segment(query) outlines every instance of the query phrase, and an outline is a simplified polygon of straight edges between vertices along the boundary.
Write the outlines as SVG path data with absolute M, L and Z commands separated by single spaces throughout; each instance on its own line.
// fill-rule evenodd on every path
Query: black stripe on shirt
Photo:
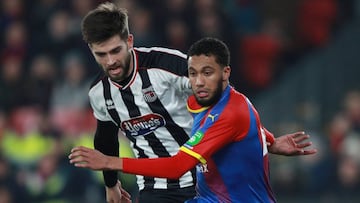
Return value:
M 152 111 L 161 115 L 164 116 L 165 119 L 167 123 L 166 128 L 181 147 L 189 138 L 189 137 L 183 128 L 176 124 L 168 112 L 159 99 L 158 97 L 155 101 L 151 102 L 147 102 L 147 103 Z M 148 73 L 146 69 L 139 69 L 139 73 L 142 79 L 143 83 L 142 88 L 145 89 L 150 88 L 151 84 Z
M 136 117 L 141 116 L 141 113 L 138 107 L 135 105 L 134 96 L 129 87 L 128 89 L 122 90 L 120 91 L 124 102 L 128 110 L 130 118 L 131 117 L 132 118 Z M 144 138 L 149 144 L 155 154 L 160 157 L 169 157 L 170 155 L 159 139 L 157 138 L 153 132 L 152 133 L 145 135 Z M 145 183 L 144 182 L 145 188 L 143 189 L 149 189 L 154 187 L 155 180 L 151 177 L 145 177 L 144 175 L 144 179 Z M 147 158 L 148 156 L 147 157 L 143 151 L 141 152 L 143 153 L 139 153 L 139 157 L 142 158 Z M 174 180 L 176 181 L 170 180 L 172 181 L 167 180 L 169 184 L 170 182 L 178 185 L 179 188 L 179 185 L 178 180 Z M 136 142 L 134 142 L 134 145 L 136 145 Z

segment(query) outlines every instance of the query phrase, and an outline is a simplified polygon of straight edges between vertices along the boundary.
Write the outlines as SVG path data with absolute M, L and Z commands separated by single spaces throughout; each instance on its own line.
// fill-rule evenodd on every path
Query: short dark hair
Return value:
M 230 65 L 230 54 L 229 49 L 225 43 L 217 38 L 206 37 L 199 40 L 192 45 L 188 51 L 188 57 L 194 56 L 194 55 L 198 56 L 204 54 L 202 55 L 211 56 L 215 56 L 215 58 L 216 62 L 224 67 Z
M 94 43 L 102 42 L 118 34 L 122 39 L 126 39 L 129 35 L 128 18 L 127 11 L 126 9 L 117 7 L 114 3 L 106 2 L 101 4 L 96 8 L 88 13 L 83 19 L 81 24 L 81 28 L 84 41 L 89 44 Z

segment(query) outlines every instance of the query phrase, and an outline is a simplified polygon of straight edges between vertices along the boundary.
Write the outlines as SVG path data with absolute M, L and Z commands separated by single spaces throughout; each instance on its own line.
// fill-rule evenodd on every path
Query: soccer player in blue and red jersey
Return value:
M 270 135 L 262 125 L 258 113 L 246 96 L 236 91 L 229 83 L 231 69 L 229 64 L 230 54 L 226 45 L 220 40 L 213 38 L 204 38 L 193 44 L 188 53 L 188 66 L 190 83 L 194 94 L 189 97 L 187 105 L 194 118 L 193 126 L 191 132 L 191 138 L 181 146 L 179 152 L 172 157 L 132 159 L 107 156 L 96 150 L 83 147 L 75 147 L 69 156 L 70 162 L 76 166 L 98 170 L 120 170 L 126 173 L 137 174 L 147 176 L 177 179 L 189 170 L 197 166 L 197 175 L 196 196 L 187 203 L 204 202 L 258 202 L 271 203 L 276 201 L 270 185 L 268 151 L 266 137 Z M 316 150 L 306 150 L 308 154 L 316 153 Z M 308 147 L 308 143 L 299 147 Z

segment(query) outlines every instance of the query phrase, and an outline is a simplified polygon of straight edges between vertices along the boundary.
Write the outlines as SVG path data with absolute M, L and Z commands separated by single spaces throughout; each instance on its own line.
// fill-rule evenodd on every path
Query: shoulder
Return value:
M 227 105 L 225 109 L 224 110 L 226 114 L 229 119 L 235 121 L 235 122 L 239 122 L 239 120 L 243 121 L 245 120 L 243 119 L 248 120 L 250 119 L 250 115 L 249 113 L 251 105 L 251 104 L 247 97 L 244 95 L 233 89 L 232 89 L 230 93 L 230 97 Z
M 144 47 L 137 47 L 133 49 L 140 54 L 144 54 L 147 53 L 148 55 L 157 56 L 155 55 L 162 56 L 172 56 L 177 58 L 178 57 L 185 59 L 187 58 L 186 54 L 185 54 L 180 51 L 179 50 L 162 47 L 152 47 L 148 48 Z
M 102 80 L 108 78 L 104 75 L 105 74 L 100 72 L 96 77 L 94 77 L 91 83 L 90 88 L 88 94 L 88 95 L 90 98 L 91 99 L 98 99 L 103 97 L 103 85 Z
M 99 71 L 95 77 L 93 77 L 92 82 L 90 84 L 90 90 L 95 86 L 96 86 L 100 83 L 101 83 L 102 80 L 106 77 L 103 71 Z
M 187 57 L 185 54 L 178 50 L 160 47 L 156 47 L 146 48 L 143 47 L 139 48 L 134 48 L 137 60 L 138 66 L 141 68 L 145 68 L 149 69 L 154 68 L 161 69 L 173 73 L 177 75 L 187 76 Z

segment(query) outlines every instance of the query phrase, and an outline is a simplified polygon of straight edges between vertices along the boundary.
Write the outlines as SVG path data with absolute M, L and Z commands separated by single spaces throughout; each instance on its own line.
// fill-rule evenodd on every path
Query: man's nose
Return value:
M 200 73 L 196 78 L 195 81 L 195 85 L 198 86 L 203 86 L 204 84 L 204 80 L 203 75 L 202 77 Z
M 107 66 L 110 66 L 114 64 L 116 60 L 115 60 L 114 56 L 113 56 L 110 54 L 108 54 L 107 57 L 107 61 L 106 62 Z

